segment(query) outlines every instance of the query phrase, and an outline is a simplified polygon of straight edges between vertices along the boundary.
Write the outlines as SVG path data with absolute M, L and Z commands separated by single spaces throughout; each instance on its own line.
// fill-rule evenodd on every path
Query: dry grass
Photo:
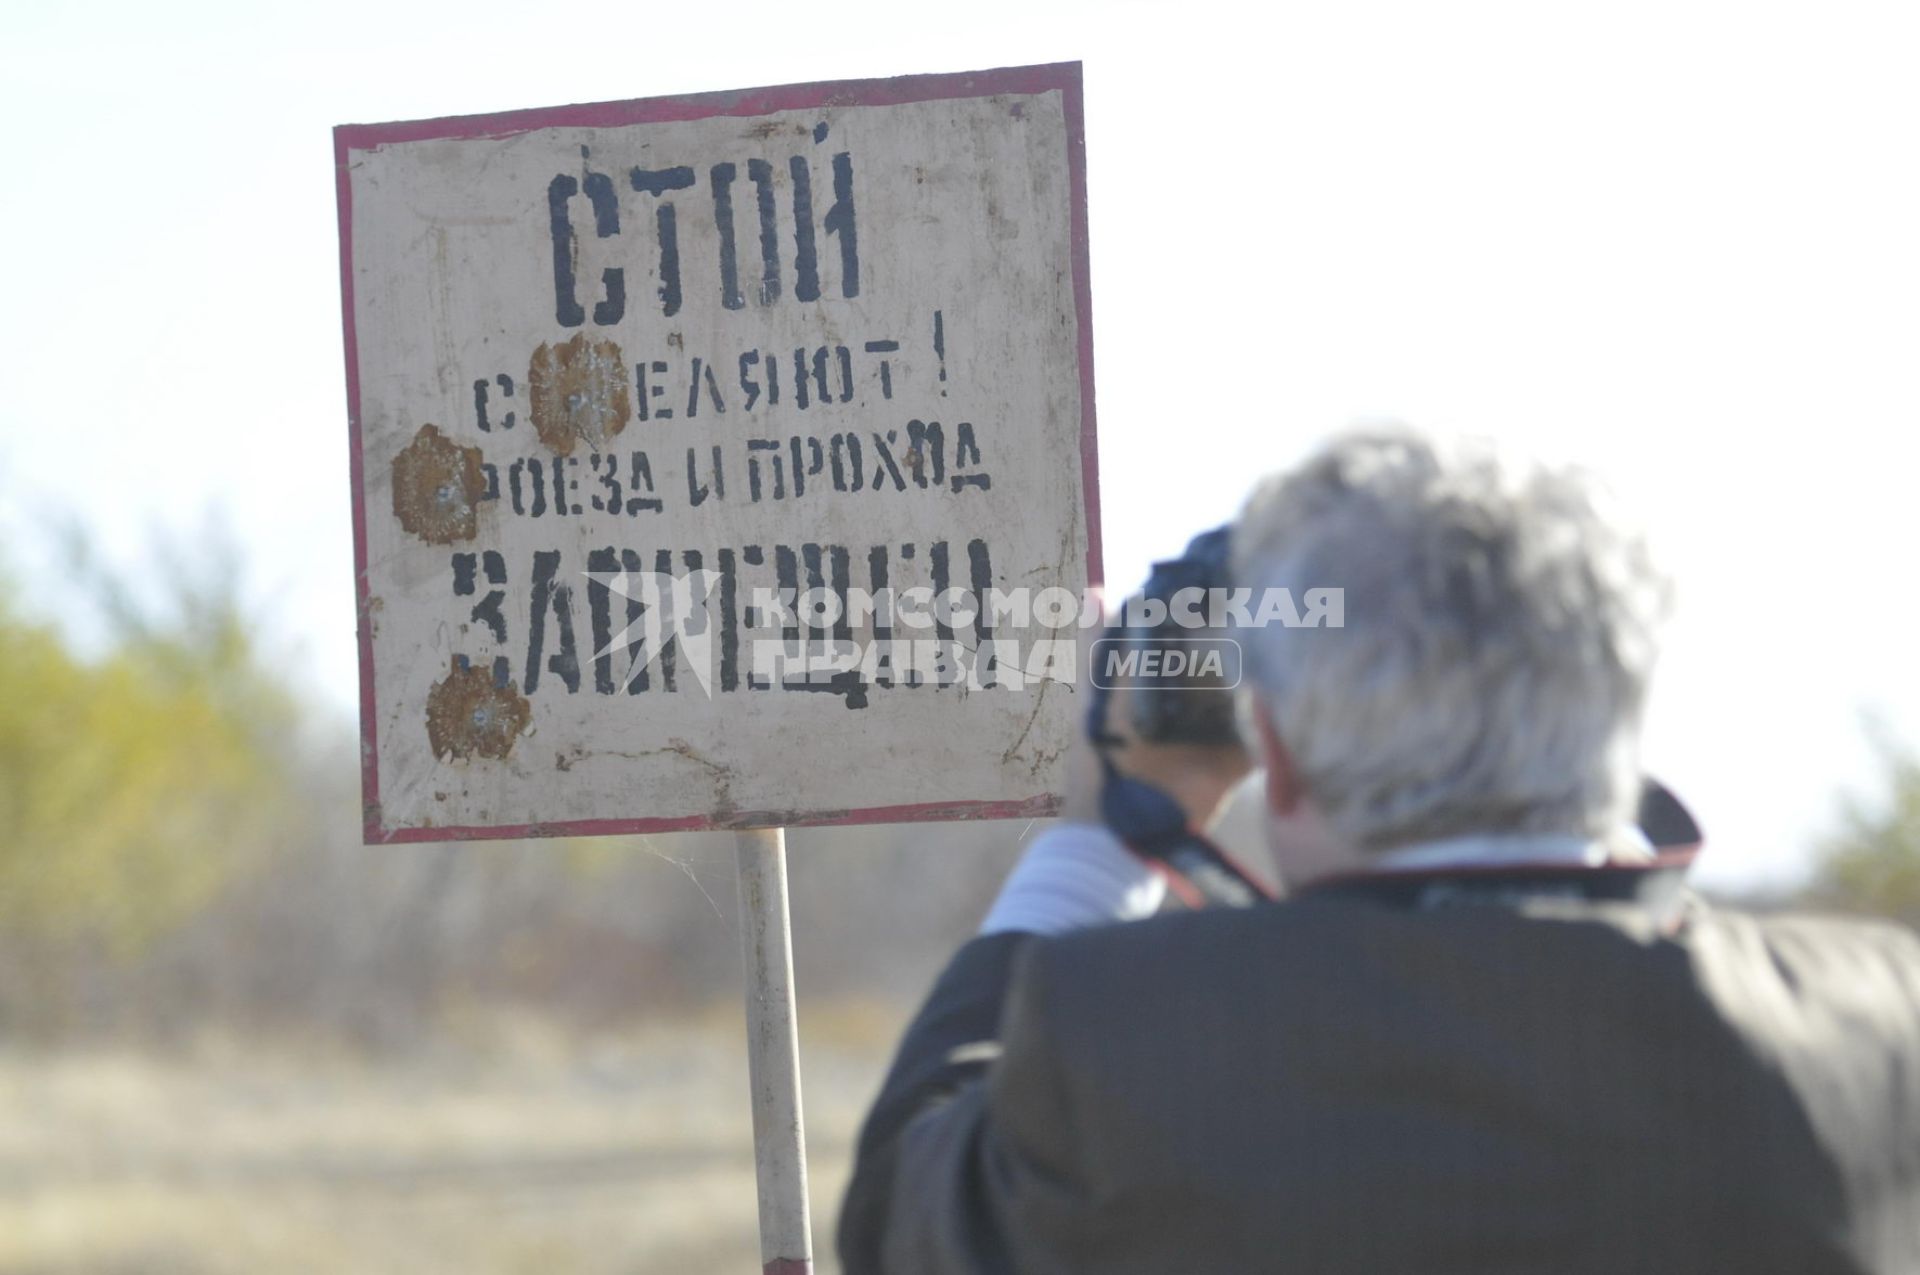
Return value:
M 472 1044 L 403 1063 L 376 1064 L 315 1051 L 265 1053 L 209 1044 L 170 1059 L 103 1053 L 0 1057 L 0 1271 L 197 1275 L 447 1273 L 751 1272 L 759 1268 L 747 1084 L 737 1010 L 693 1020 L 585 1043 L 558 1039 L 529 1024 L 493 1022 L 452 1034 Z M 803 1016 L 803 1052 L 819 1269 L 831 1272 L 831 1226 L 849 1167 L 851 1141 L 901 1022 L 895 1010 L 825 1006 Z

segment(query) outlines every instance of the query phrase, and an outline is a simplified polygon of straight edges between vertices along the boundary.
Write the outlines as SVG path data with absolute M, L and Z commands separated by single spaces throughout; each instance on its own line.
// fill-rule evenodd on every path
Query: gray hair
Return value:
M 1635 529 L 1601 512 L 1598 489 L 1578 474 L 1515 461 L 1486 444 L 1442 443 L 1407 431 L 1385 430 L 1341 436 L 1298 469 L 1264 480 L 1251 496 L 1232 533 L 1237 582 L 1255 590 L 1344 589 L 1343 627 L 1261 627 L 1243 634 L 1247 680 L 1294 760 L 1301 783 L 1337 835 L 1357 849 L 1373 850 L 1459 834 L 1513 832 L 1605 836 L 1630 819 L 1639 784 L 1637 735 L 1670 591 Z

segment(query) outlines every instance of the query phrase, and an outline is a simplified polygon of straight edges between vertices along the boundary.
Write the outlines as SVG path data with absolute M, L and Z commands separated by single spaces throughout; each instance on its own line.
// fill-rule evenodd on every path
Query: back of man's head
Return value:
M 1395 429 L 1342 436 L 1295 470 L 1259 485 L 1234 528 L 1236 580 L 1253 589 L 1344 590 L 1342 627 L 1262 627 L 1244 636 L 1248 680 L 1256 709 L 1268 716 L 1305 794 L 1338 840 L 1362 852 L 1476 832 L 1602 836 L 1630 822 L 1639 787 L 1638 732 L 1668 592 L 1637 531 L 1600 511 L 1593 483 L 1573 473 L 1522 462 L 1485 444 L 1444 443 Z

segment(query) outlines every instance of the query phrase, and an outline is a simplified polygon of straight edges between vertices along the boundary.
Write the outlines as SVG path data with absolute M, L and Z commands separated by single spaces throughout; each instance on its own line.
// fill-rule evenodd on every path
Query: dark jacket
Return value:
M 975 940 L 956 956 L 906 1037 L 862 1136 L 838 1236 L 847 1275 L 1301 1272 L 1737 1273 L 1920 1272 L 1920 940 L 1896 926 L 1694 910 L 1677 929 L 1638 904 L 1552 896 L 1412 902 L 1359 891 L 1328 891 L 1250 909 L 1174 915 L 1050 939 L 1005 934 Z

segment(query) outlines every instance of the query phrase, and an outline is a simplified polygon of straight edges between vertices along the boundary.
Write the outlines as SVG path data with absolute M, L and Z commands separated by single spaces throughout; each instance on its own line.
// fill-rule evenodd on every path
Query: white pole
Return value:
M 783 829 L 746 830 L 737 834 L 737 857 L 746 966 L 748 1050 L 763 1275 L 812 1275 L 812 1251 L 786 866 Z

